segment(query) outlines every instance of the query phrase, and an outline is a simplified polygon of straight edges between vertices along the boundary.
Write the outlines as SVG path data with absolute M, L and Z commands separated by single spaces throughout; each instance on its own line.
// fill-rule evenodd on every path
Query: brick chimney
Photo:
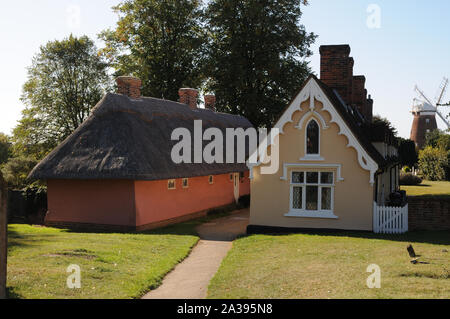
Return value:
M 133 99 L 139 99 L 141 96 L 141 90 L 142 82 L 139 78 L 128 76 L 121 76 L 116 79 L 117 87 L 117 93 L 125 95 Z
M 215 107 L 216 99 L 215 95 L 209 94 L 210 95 L 205 95 L 204 98 L 205 104 L 205 108 L 210 110 L 215 111 Z
M 353 76 L 352 87 L 352 104 L 357 107 L 360 112 L 362 113 L 364 112 L 364 108 L 367 98 L 367 91 L 365 88 L 365 84 L 366 80 L 364 76 L 360 75 L 358 76 Z
M 198 90 L 190 88 L 183 88 L 179 89 L 179 102 L 185 104 L 186 104 L 193 110 L 197 109 L 198 94 Z
M 372 123 L 373 117 L 373 102 L 374 102 L 370 94 L 367 100 L 366 98 L 366 102 L 364 107 L 363 112 L 362 112 L 366 119 L 369 123 Z
M 349 57 L 351 49 L 349 45 L 325 45 L 320 47 L 321 61 L 321 66 L 320 77 L 323 82 L 331 88 L 336 90 L 344 101 L 348 104 L 352 104 L 353 69 L 354 61 L 352 57 Z

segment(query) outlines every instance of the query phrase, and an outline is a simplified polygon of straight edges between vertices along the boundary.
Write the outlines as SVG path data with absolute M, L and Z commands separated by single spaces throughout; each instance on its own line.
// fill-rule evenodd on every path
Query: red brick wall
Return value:
M 450 230 L 450 199 L 435 199 L 431 198 L 409 197 L 408 200 L 409 231 L 420 230 Z

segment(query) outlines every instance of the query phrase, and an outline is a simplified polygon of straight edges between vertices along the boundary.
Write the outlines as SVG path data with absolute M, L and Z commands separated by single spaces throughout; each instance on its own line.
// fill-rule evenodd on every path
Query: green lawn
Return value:
M 408 196 L 450 196 L 450 182 L 446 181 L 430 181 L 424 180 L 420 185 L 414 186 L 401 186 L 401 189 L 406 191 Z
M 269 235 L 255 235 L 235 240 L 232 249 L 224 260 L 218 272 L 210 283 L 208 294 L 208 298 L 393 298 L 450 298 L 450 232 L 423 232 L 386 236 L 367 233 L 349 233 L 324 234 L 299 234 L 273 236 Z M 366 284 L 367 277 L 371 274 L 365 271 L 370 264 L 377 264 L 381 269 L 381 289 L 369 289 Z M 409 243 L 413 244 L 416 253 L 422 255 L 420 259 L 430 264 L 412 264 L 405 248 Z
M 163 277 L 179 262 L 187 256 L 198 240 L 193 228 L 198 222 L 192 222 L 144 234 L 84 233 L 72 232 L 65 230 L 24 225 L 9 225 L 8 274 L 9 297 L 14 298 L 58 299 L 63 298 L 137 298 L 160 284 Z M 78 264 L 81 268 L 81 289 L 68 289 L 66 284 L 67 278 L 70 274 L 65 271 L 70 264 Z

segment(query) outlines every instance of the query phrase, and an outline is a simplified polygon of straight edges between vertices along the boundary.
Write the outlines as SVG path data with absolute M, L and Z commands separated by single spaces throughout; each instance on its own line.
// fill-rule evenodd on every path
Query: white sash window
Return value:
M 326 171 L 291 171 L 290 190 L 290 212 L 285 216 L 302 217 L 334 218 L 338 218 L 333 214 L 334 206 L 334 172 Z

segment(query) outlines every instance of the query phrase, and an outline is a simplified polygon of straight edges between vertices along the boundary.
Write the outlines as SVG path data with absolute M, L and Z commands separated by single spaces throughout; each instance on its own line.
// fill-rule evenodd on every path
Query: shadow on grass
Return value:
M 41 244 L 45 242 L 52 242 L 57 235 L 49 233 L 32 234 L 25 232 L 19 232 L 8 227 L 8 249 L 20 247 L 27 247 L 36 246 Z
M 76 227 L 70 227 L 60 228 L 70 233 L 81 233 L 104 234 L 133 234 L 156 235 L 178 235 L 199 236 L 196 230 L 196 227 L 204 223 L 206 223 L 216 219 L 228 216 L 234 212 L 245 208 L 237 205 L 230 205 L 229 207 L 214 209 L 207 213 L 207 216 L 175 224 L 160 228 L 143 231 L 138 231 L 123 229 L 108 229 L 107 227 L 100 229 L 95 229 L 80 226 Z
M 409 243 L 423 243 L 441 245 L 450 245 L 450 231 L 416 231 L 403 234 L 377 234 L 370 232 L 350 231 L 328 230 L 300 230 L 298 231 L 274 232 L 267 232 L 266 235 L 279 236 L 294 234 L 304 234 L 321 236 L 344 237 L 368 239 L 395 241 Z
M 16 293 L 12 287 L 7 287 L 6 289 L 6 293 L 7 299 L 24 299 L 24 297 L 17 293 Z

